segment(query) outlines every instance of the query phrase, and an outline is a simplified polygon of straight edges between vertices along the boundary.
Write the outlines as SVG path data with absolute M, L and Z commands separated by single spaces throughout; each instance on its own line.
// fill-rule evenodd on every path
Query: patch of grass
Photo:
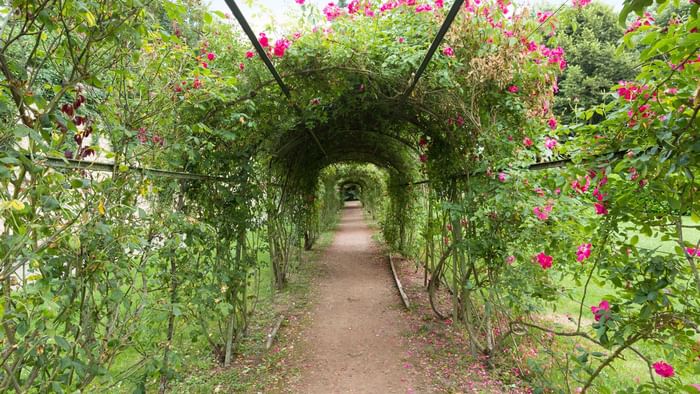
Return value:
M 658 252 L 676 254 L 675 248 L 679 245 L 673 240 L 663 240 L 660 234 L 655 234 L 652 236 L 648 236 L 641 234 L 639 236 L 639 241 L 636 246 L 640 248 L 651 250 L 657 250 Z M 685 227 L 683 230 L 683 236 L 684 240 L 695 244 L 700 240 L 700 229 Z M 690 217 L 683 217 L 682 221 L 684 225 L 698 225 L 698 223 L 693 223 Z M 635 235 L 638 232 L 634 231 Z
M 279 292 L 274 287 L 268 251 L 260 250 L 257 257 L 259 262 L 259 283 L 251 286 L 248 294 L 257 294 L 256 300 L 250 299 L 250 308 L 255 308 L 247 334 L 236 346 L 234 364 L 226 370 L 214 359 L 208 343 L 203 337 L 193 343 L 191 332 L 196 329 L 198 323 L 184 315 L 177 319 L 171 362 L 176 374 L 170 379 L 169 392 L 181 393 L 244 392 L 266 392 L 280 382 L 280 377 L 284 373 L 276 369 L 279 361 L 287 355 L 284 351 L 274 352 L 265 350 L 266 334 L 281 312 L 299 313 L 308 306 L 311 281 L 316 274 L 315 262 L 320 254 L 332 241 L 334 232 L 330 230 L 321 234 L 313 250 L 302 253 L 302 262 L 296 262 L 289 274 L 289 285 Z M 110 377 L 98 378 L 86 392 L 133 393 L 143 378 L 143 366 L 150 363 L 132 346 L 121 353 L 110 368 Z M 158 391 L 159 375 L 156 371 L 146 378 L 146 391 Z M 126 375 L 136 365 L 142 369 L 134 368 L 138 373 L 119 382 L 111 379 L 122 374 Z M 279 336 L 279 347 L 284 348 L 284 336 Z
M 281 391 L 281 385 L 291 377 L 296 375 L 300 372 L 286 367 L 285 359 L 295 356 L 290 352 L 299 338 L 297 330 L 288 327 L 306 324 L 298 321 L 310 304 L 312 282 L 317 273 L 315 263 L 320 255 L 333 241 L 333 231 L 325 231 L 319 238 L 313 250 L 303 254 L 302 261 L 297 263 L 290 273 L 288 285 L 281 291 L 273 291 L 272 281 L 267 287 L 270 294 L 266 294 L 261 284 L 260 299 L 248 335 L 238 344 L 236 360 L 230 368 L 226 369 L 211 361 L 209 357 L 194 357 L 189 363 L 181 365 L 180 376 L 171 388 L 171 392 L 194 393 L 264 392 Z M 282 312 L 286 318 L 271 350 L 265 349 L 267 333 Z M 268 263 L 267 271 L 270 276 Z
M 614 292 L 613 287 L 608 287 L 603 283 L 593 280 L 589 283 L 585 299 L 583 297 L 585 278 L 577 281 L 569 275 L 558 279 L 562 288 L 566 289 L 566 294 L 551 305 L 551 312 L 562 317 L 556 320 L 563 330 L 574 331 L 581 306 L 581 301 L 583 298 L 582 328 L 591 327 L 594 318 L 589 308 L 602 300 L 609 299 Z M 648 366 L 644 361 L 631 351 L 627 351 L 623 353 L 624 359 L 618 359 L 613 362 L 610 368 L 606 369 L 598 379 L 606 382 L 606 386 L 620 388 L 637 385 L 650 380 Z M 677 243 L 672 240 L 662 240 L 660 235 L 656 234 L 652 237 L 640 235 L 637 247 L 656 251 L 660 253 L 670 253 L 675 254 Z M 664 350 L 662 346 L 654 343 L 639 343 L 634 347 L 649 358 L 652 362 L 664 359 Z M 575 342 L 580 344 L 587 350 L 607 353 L 605 349 L 585 340 L 574 340 L 570 338 L 560 338 L 558 344 L 562 352 L 570 351 Z M 695 243 L 700 237 L 700 230 L 692 228 L 684 228 L 684 238 Z M 700 375 L 684 373 L 679 376 L 686 383 L 694 383 L 700 379 Z M 683 219 L 684 224 L 691 224 L 690 217 Z M 573 318 L 574 322 L 566 322 L 566 318 L 560 315 Z M 595 337 L 594 330 L 590 328 L 590 334 Z

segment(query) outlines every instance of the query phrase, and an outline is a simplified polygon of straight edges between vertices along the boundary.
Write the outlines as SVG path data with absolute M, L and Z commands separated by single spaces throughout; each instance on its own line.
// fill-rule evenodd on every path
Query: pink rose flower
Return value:
M 657 374 L 665 378 L 673 377 L 675 375 L 674 368 L 669 364 L 663 361 L 659 361 L 655 363 L 654 362 L 653 367 L 654 369 Z
M 542 268 L 546 270 L 547 269 L 551 268 L 553 259 L 553 257 L 545 254 L 544 252 L 540 252 L 536 257 L 537 262 L 539 263 Z
M 541 208 L 537 206 L 533 208 L 533 212 L 537 217 L 539 220 L 546 221 L 548 218 L 549 213 L 552 211 L 553 206 L 551 205 L 545 205 L 545 206 Z
M 599 203 L 595 203 L 594 206 L 596 214 L 600 215 L 604 215 L 608 214 L 608 211 L 604 204 Z
M 262 47 L 269 47 L 269 40 L 266 35 L 266 34 L 262 32 L 260 33 L 259 34 L 259 43 L 260 43 Z
M 282 38 L 283 39 L 278 39 L 275 43 L 275 45 L 273 51 L 274 56 L 279 57 L 283 57 L 285 53 L 286 50 L 290 47 L 291 43 L 289 40 Z
M 586 259 L 590 257 L 591 251 L 592 246 L 590 242 L 586 244 L 581 244 L 578 248 L 576 253 L 577 255 L 577 260 L 578 262 L 582 262 Z
M 558 142 L 556 139 L 548 137 L 545 137 L 545 141 L 544 144 L 547 149 L 551 150 L 555 147 L 557 146 Z
M 609 302 L 605 300 L 602 300 L 599 304 L 598 306 L 591 306 L 591 310 L 594 315 L 595 319 L 595 321 L 600 321 L 600 320 L 604 315 L 606 318 L 606 320 L 609 316 L 610 308 Z

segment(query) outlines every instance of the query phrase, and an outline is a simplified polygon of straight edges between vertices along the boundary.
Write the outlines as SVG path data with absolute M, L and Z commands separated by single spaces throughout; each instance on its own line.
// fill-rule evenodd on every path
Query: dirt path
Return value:
M 305 329 L 301 377 L 295 391 L 306 393 L 409 393 L 423 391 L 418 388 L 418 378 L 410 362 L 402 334 L 409 329 L 403 315 L 400 298 L 393 282 L 386 258 L 371 241 L 372 232 L 364 221 L 361 207 L 356 203 L 349 203 L 344 210 L 342 219 L 332 244 L 325 252 L 319 263 L 320 270 L 315 304 L 311 313 L 311 324 Z

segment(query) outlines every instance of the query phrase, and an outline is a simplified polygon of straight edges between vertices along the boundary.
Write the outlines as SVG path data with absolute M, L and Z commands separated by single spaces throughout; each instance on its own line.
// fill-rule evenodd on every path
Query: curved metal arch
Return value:
M 348 185 L 356 185 L 362 187 L 360 188 L 365 188 L 367 183 L 367 182 L 363 180 L 358 178 L 358 179 L 353 178 L 344 180 L 341 178 L 342 179 L 337 182 L 336 183 L 337 187 L 341 188 Z
M 312 168 L 318 170 L 330 164 L 341 162 L 366 162 L 401 173 L 411 172 L 412 166 L 409 158 L 407 158 L 402 154 L 408 150 L 403 143 L 393 138 L 382 134 L 362 132 L 344 132 L 341 138 L 333 138 L 340 136 L 336 134 L 323 134 L 319 136 L 325 147 L 325 155 L 316 150 L 306 151 L 306 147 L 313 142 L 303 136 L 298 142 L 288 146 L 288 150 L 281 152 L 277 160 L 289 167 L 307 171 Z M 415 155 L 417 160 L 417 153 L 410 151 L 409 155 Z
M 418 150 L 415 144 L 400 136 L 376 130 L 346 129 L 329 129 L 325 130 L 317 130 L 315 133 L 318 139 L 322 142 L 324 142 L 327 136 L 331 135 L 335 136 L 347 134 L 364 134 L 374 136 L 379 136 L 392 139 L 418 154 Z M 297 136 L 286 143 L 277 150 L 274 155 L 277 156 L 282 156 L 286 153 L 299 147 L 308 145 L 308 133 L 304 133 L 300 132 Z
M 404 173 L 406 170 L 401 163 L 397 163 L 391 158 L 383 157 L 365 152 L 355 152 L 349 151 L 343 152 L 331 151 L 328 158 L 317 161 L 319 170 L 330 165 L 342 163 L 358 163 L 356 164 L 368 163 L 373 164 L 379 168 L 383 168 L 391 172 L 398 173 Z
M 364 190 L 369 190 L 373 187 L 371 185 L 375 183 L 384 183 L 384 180 L 377 178 L 371 174 L 365 173 L 360 169 L 344 175 L 337 177 L 333 182 L 337 190 L 340 191 L 347 185 L 355 185 L 359 186 L 361 195 Z M 387 170 L 377 167 L 378 170 L 383 171 Z
M 400 114 L 399 118 L 417 127 L 425 132 L 423 124 L 416 115 L 421 112 L 431 116 L 437 120 L 441 120 L 439 116 L 421 104 L 412 99 L 410 95 L 397 91 L 397 96 L 384 96 L 379 99 L 385 102 L 394 102 L 399 106 L 409 105 L 414 110 L 402 112 L 394 111 L 394 114 Z M 296 77 L 303 77 L 310 76 L 314 74 L 328 74 L 329 72 L 336 71 L 344 72 L 348 75 L 363 75 L 371 79 L 378 80 L 382 75 L 366 70 L 341 66 L 327 66 L 314 69 L 297 70 L 290 72 L 282 73 L 282 77 L 292 79 Z M 275 82 L 274 78 L 263 83 L 260 88 L 271 84 Z M 415 82 L 419 81 L 415 78 Z M 414 76 L 411 81 L 416 77 Z
M 346 186 L 350 185 L 354 185 L 358 186 L 361 195 L 364 190 L 365 190 L 369 189 L 368 184 L 369 182 L 366 181 L 362 179 L 356 179 L 354 177 L 352 181 L 348 180 L 335 182 L 336 186 L 336 187 L 339 191 L 344 189 Z

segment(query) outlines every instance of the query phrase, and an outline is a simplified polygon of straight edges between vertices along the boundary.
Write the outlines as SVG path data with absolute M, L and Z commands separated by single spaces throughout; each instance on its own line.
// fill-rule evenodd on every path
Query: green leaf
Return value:
M 54 336 L 54 340 L 59 347 L 67 351 L 71 349 L 71 347 L 69 343 L 63 337 L 59 336 Z
M 700 217 L 696 212 L 692 212 L 691 215 L 691 221 L 695 223 L 700 223 Z
M 70 182 L 71 186 L 74 188 L 82 188 L 87 187 L 88 183 L 88 181 L 84 179 L 72 179 Z
M 700 393 L 700 391 L 699 389 L 692 385 L 686 385 L 682 387 L 682 390 L 687 393 L 696 394 Z
M 96 26 L 96 19 L 94 15 L 89 11 L 86 11 L 84 15 L 85 17 L 85 19 L 89 27 L 93 27 Z
M 653 291 L 647 294 L 647 300 L 652 301 L 656 300 L 658 293 L 655 291 Z
M 73 234 L 69 237 L 68 242 L 68 244 L 70 248 L 76 251 L 80 250 L 81 244 L 80 238 L 77 235 Z
M 52 390 L 55 392 L 60 394 L 64 393 L 60 383 L 55 381 L 51 383 Z
M 0 162 L 4 164 L 20 164 L 19 160 L 17 160 L 17 158 L 9 156 L 4 157 L 0 158 Z
M 178 304 L 173 304 L 172 307 L 172 314 L 175 316 L 180 316 L 182 315 L 182 311 L 179 306 Z
M 576 357 L 576 359 L 579 363 L 584 364 L 588 362 L 588 355 L 590 355 L 586 352 L 585 352 L 580 355 Z
M 596 329 L 596 334 L 599 339 L 602 339 L 605 334 L 607 331 L 607 326 L 604 324 L 600 324 L 597 330 Z
M 22 138 L 27 136 L 34 130 L 23 124 L 17 124 L 13 130 L 13 133 L 16 138 Z

